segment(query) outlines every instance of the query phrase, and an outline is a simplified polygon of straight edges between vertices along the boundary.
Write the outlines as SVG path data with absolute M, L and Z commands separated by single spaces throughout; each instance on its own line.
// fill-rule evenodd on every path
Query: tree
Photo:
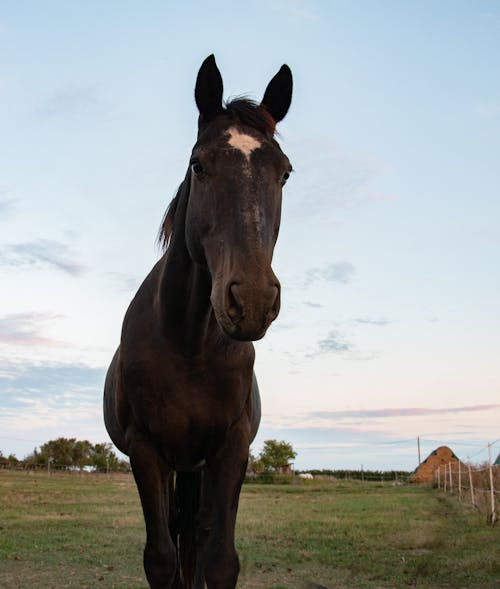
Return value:
M 119 469 L 119 461 L 116 455 L 112 450 L 112 445 L 109 443 L 98 443 L 93 446 L 92 450 L 90 463 L 97 471 L 102 472 L 114 471 Z
M 256 473 L 261 472 L 265 469 L 264 468 L 259 459 L 254 455 L 252 451 L 250 451 L 247 466 L 247 473 Z
M 91 460 L 91 455 L 93 447 L 91 443 L 87 440 L 81 440 L 73 442 L 72 455 L 72 462 L 73 466 L 77 466 L 82 471 L 84 467 L 89 465 Z
M 9 468 L 10 466 L 11 468 L 17 466 L 19 463 L 19 461 L 16 456 L 12 453 L 10 453 L 7 459 L 9 464 Z
M 262 451 L 259 455 L 257 463 L 260 466 L 267 472 L 276 472 L 281 467 L 288 465 L 297 455 L 291 444 L 284 441 L 279 441 L 272 439 L 274 440 L 266 440 Z
M 43 444 L 40 448 L 40 453 L 46 465 L 51 458 L 55 466 L 68 468 L 74 465 L 74 455 L 76 440 L 76 438 L 69 439 L 61 437 L 55 440 L 51 440 Z
M 33 468 L 47 465 L 47 457 L 43 456 L 41 452 L 39 452 L 37 448 L 34 448 L 33 452 L 25 457 L 23 461 L 25 467 L 29 468 Z

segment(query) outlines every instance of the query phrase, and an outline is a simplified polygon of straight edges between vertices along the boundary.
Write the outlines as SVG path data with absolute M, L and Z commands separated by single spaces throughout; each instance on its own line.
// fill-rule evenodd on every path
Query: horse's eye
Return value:
M 192 160 L 191 163 L 191 169 L 194 174 L 197 175 L 201 174 L 203 171 L 203 167 L 199 161 L 200 160 Z

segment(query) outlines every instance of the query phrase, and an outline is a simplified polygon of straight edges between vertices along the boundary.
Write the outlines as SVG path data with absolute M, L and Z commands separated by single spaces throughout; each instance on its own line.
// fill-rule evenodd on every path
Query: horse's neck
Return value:
M 212 338 L 214 329 L 219 329 L 215 322 L 213 315 L 213 309 L 210 301 L 211 289 L 211 281 L 208 272 L 196 264 L 190 257 L 185 242 L 183 226 L 175 231 L 165 258 L 163 270 L 160 275 L 159 294 L 160 311 L 165 335 L 188 355 L 195 354 Z M 184 210 L 178 211 L 184 217 Z

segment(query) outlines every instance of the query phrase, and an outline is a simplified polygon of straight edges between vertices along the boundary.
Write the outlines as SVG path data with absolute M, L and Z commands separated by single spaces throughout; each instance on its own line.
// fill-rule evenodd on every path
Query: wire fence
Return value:
M 500 440 L 487 445 L 473 456 L 477 456 L 484 450 L 488 450 L 488 458 L 483 464 L 475 465 L 469 461 L 465 463 L 458 459 L 439 466 L 434 472 L 434 484 L 439 490 L 457 497 L 459 501 L 470 504 L 476 510 L 485 514 L 489 523 L 494 525 L 500 520 L 500 464 L 492 462 L 492 452 L 494 447 Z

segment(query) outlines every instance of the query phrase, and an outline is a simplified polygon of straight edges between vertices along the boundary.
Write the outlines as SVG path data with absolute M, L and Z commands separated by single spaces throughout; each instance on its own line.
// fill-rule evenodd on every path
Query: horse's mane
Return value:
M 224 107 L 223 112 L 232 114 L 238 121 L 244 125 L 252 127 L 265 135 L 274 136 L 276 125 L 275 121 L 264 105 L 245 97 L 237 97 L 226 102 Z M 186 178 L 180 185 L 176 194 L 168 206 L 161 223 L 158 235 L 157 241 L 162 250 L 166 252 L 172 237 L 175 215 L 182 191 L 187 182 Z
M 225 111 L 231 113 L 243 124 L 254 128 L 262 133 L 266 135 L 274 136 L 276 125 L 275 121 L 264 105 L 245 97 L 237 97 L 225 103 Z
M 174 220 L 181 193 L 186 182 L 186 178 L 179 187 L 175 196 L 169 204 L 163 216 L 157 238 L 157 242 L 162 251 L 166 251 L 170 243 L 173 231 Z

